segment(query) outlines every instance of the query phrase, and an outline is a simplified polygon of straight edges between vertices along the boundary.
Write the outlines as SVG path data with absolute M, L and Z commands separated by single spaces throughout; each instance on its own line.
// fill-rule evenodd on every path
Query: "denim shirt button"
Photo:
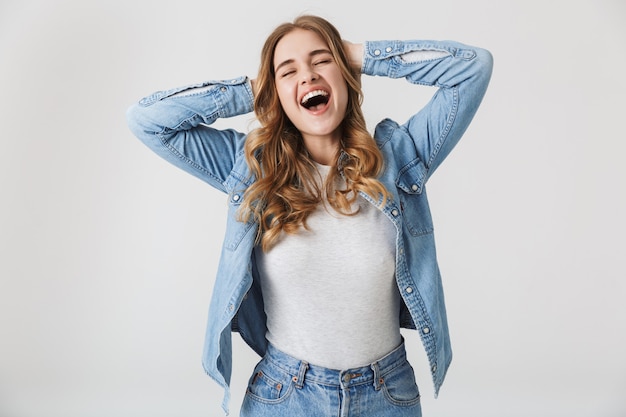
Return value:
M 429 334 L 430 332 L 430 331 L 429 327 L 424 327 L 422 330 L 424 334 Z
M 234 200 L 232 201 L 239 201 L 240 197 L 238 194 L 234 194 L 236 195 L 233 195 L 232 199 Z
M 395 217 L 397 217 L 399 213 L 397 209 L 393 209 L 391 212 L 391 214 Z
M 417 184 L 413 184 L 411 187 L 412 191 L 417 191 L 419 187 L 418 186 Z
M 228 306 L 229 311 L 233 312 L 232 311 L 234 310 L 234 306 L 235 305 L 231 304 Z
M 388 47 L 384 50 L 388 53 L 392 51 L 392 48 L 390 47 Z
M 220 88 L 221 93 L 222 92 L 226 92 L 227 91 L 227 87 L 223 86 Z
M 412 287 L 408 287 L 405 289 L 406 293 L 411 294 L 413 291 Z
M 381 53 L 381 51 L 377 49 L 374 51 L 374 55 L 379 56 Z
M 436 372 L 437 369 L 437 365 L 436 364 L 431 367 L 433 368 L 431 368 L 433 373 Z

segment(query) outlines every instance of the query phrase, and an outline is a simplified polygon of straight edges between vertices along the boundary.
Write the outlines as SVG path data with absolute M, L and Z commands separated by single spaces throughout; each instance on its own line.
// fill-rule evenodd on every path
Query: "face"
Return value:
M 301 133 L 307 147 L 322 147 L 338 149 L 341 137 L 340 125 L 346 114 L 348 95 L 346 82 L 326 43 L 313 31 L 296 29 L 283 37 L 276 46 L 274 56 L 275 79 L 277 91 L 282 107 L 291 121 Z

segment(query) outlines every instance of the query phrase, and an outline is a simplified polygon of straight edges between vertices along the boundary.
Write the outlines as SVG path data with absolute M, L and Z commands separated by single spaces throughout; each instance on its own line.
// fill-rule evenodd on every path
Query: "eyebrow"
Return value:
M 331 51 L 327 49 L 316 49 L 318 50 L 314 50 L 309 53 L 309 57 L 314 57 L 314 56 L 327 53 L 332 55 Z M 292 59 L 287 59 L 279 64 L 274 70 L 275 74 L 276 73 L 280 70 L 279 69 L 286 65 L 288 65 L 294 62 L 296 60 Z

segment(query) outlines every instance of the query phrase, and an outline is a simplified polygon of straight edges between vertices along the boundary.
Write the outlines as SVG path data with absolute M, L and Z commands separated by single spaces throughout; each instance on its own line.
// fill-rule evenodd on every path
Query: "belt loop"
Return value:
M 378 361 L 370 365 L 373 371 L 374 375 L 374 382 L 373 384 L 376 391 L 380 390 L 382 385 L 384 382 L 383 378 L 381 376 L 380 370 Z
M 305 375 L 307 370 L 308 370 L 309 365 L 306 361 L 301 361 L 298 373 L 298 375 L 293 377 L 293 380 L 295 383 L 296 388 L 300 389 L 303 387 Z

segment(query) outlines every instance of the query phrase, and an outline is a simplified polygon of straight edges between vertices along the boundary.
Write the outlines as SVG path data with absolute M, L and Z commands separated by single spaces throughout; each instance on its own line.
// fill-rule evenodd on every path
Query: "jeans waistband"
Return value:
M 265 359 L 288 374 L 292 375 L 292 379 L 300 388 L 306 381 L 326 385 L 346 387 L 368 383 L 372 383 L 377 387 L 383 383 L 385 375 L 397 367 L 406 363 L 406 354 L 404 340 L 398 347 L 380 359 L 368 365 L 360 367 L 342 370 L 331 369 L 307 363 L 306 361 L 295 358 L 281 351 L 271 344 L 269 344 L 266 352 Z

